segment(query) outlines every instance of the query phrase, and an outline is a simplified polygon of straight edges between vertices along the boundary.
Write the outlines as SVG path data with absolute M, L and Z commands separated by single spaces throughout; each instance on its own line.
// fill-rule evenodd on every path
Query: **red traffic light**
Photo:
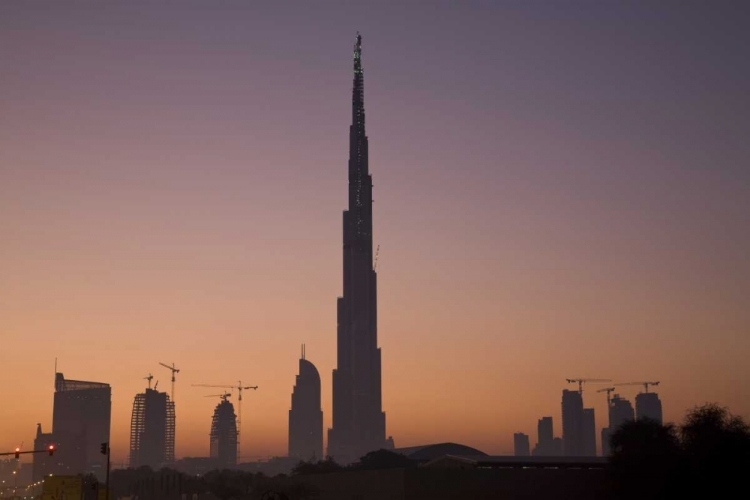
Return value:
M 49 445 L 48 449 L 50 457 L 51 456 L 53 456 L 55 450 L 55 446 L 53 445 Z
M 16 447 L 15 452 L 15 458 L 18 459 L 20 458 L 20 447 Z

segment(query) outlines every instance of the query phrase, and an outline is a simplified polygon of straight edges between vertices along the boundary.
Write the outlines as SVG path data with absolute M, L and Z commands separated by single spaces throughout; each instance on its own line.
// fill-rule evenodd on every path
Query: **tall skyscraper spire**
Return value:
M 354 50 L 353 70 L 352 121 L 350 132 L 348 173 L 349 185 L 348 209 L 343 214 L 343 296 L 337 299 L 337 367 L 333 372 L 333 426 L 328 433 L 328 454 L 341 463 L 355 461 L 368 452 L 387 447 L 385 436 L 385 415 L 382 409 L 381 384 L 381 352 L 377 345 L 377 326 L 376 275 L 373 265 L 372 207 L 372 180 L 368 167 L 368 141 L 365 131 L 364 86 L 362 62 L 362 39 L 358 32 Z

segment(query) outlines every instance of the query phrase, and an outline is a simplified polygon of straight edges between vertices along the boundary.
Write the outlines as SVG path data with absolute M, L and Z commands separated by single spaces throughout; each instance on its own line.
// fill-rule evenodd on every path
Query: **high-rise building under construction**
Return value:
M 154 469 L 158 469 L 174 461 L 175 437 L 175 408 L 174 403 L 165 392 L 159 392 L 154 389 L 148 388 L 142 393 L 136 395 L 134 401 L 131 422 L 130 449 L 130 467 L 135 468 L 143 466 L 148 466 Z
M 225 467 L 237 465 L 238 434 L 237 419 L 232 403 L 228 401 L 229 394 L 225 394 L 222 398 L 222 400 L 216 407 L 213 415 L 210 436 L 210 457 L 215 460 L 216 464 L 220 467 Z
M 663 423 L 663 418 L 662 403 L 657 394 L 652 392 L 642 392 L 635 396 L 635 412 L 637 420 L 649 419 L 658 422 L 659 424 Z

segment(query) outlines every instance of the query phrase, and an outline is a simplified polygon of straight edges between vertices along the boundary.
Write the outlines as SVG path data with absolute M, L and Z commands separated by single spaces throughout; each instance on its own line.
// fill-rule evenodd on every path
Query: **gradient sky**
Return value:
M 168 389 L 170 373 L 157 362 L 177 363 L 177 456 L 206 455 L 214 397 L 190 384 L 248 382 L 261 388 L 245 397 L 243 455 L 248 459 L 286 453 L 288 408 L 302 342 L 322 375 L 325 428 L 331 418 L 331 372 L 335 362 L 336 297 L 341 293 L 341 212 L 346 206 L 352 47 L 357 29 L 363 34 L 365 93 L 379 263 L 379 342 L 383 349 L 383 399 L 388 431 L 399 446 L 454 440 L 493 453 L 512 453 L 512 432 L 524 431 L 536 441 L 536 419 L 550 414 L 560 435 L 560 393 L 569 377 L 598 377 L 621 381 L 658 380 L 667 420 L 678 421 L 689 407 L 712 400 L 750 417 L 750 258 L 750 44 L 748 7 L 744 2 L 228 2 L 49 2 L 0 2 L 0 450 L 31 444 L 36 422 L 51 426 L 54 359 L 67 378 L 109 382 L 113 388 L 113 456 L 120 462 L 127 456 L 132 401 L 150 371 Z M 597 428 L 606 424 L 605 399 L 592 384 L 583 399 L 597 410 Z M 620 391 L 632 400 L 638 386 Z

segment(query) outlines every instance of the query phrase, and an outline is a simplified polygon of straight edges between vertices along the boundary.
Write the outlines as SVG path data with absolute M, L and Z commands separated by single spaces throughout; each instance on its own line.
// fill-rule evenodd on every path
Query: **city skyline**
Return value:
M 0 85 L 0 228 L 5 236 L 0 261 L 0 360 L 6 368 L 0 408 L 0 448 L 33 442 L 37 423 L 51 430 L 54 359 L 73 379 L 102 381 L 112 387 L 112 449 L 115 462 L 127 462 L 132 397 L 145 389 L 144 375 L 152 371 L 165 391 L 172 374 L 157 365 L 159 358 L 176 362 L 176 456 L 208 456 L 208 427 L 215 402 L 190 385 L 250 380 L 263 388 L 243 400 L 243 456 L 285 455 L 290 388 L 294 383 L 297 345 L 307 343 L 321 375 L 324 428 L 331 427 L 331 372 L 336 366 L 336 310 L 332 300 L 341 294 L 341 213 L 345 197 L 352 35 L 359 29 L 367 41 L 368 134 L 374 141 L 370 167 L 377 172 L 374 212 L 377 228 L 379 297 L 378 341 L 383 350 L 383 407 L 398 447 L 451 440 L 497 454 L 513 452 L 513 432 L 535 436 L 539 417 L 553 415 L 554 436 L 561 436 L 560 393 L 566 376 L 608 377 L 616 381 L 659 380 L 665 421 L 678 421 L 691 406 L 713 401 L 750 416 L 750 400 L 736 389 L 749 377 L 750 317 L 743 299 L 749 291 L 749 197 L 747 69 L 738 62 L 747 37 L 725 7 L 604 7 L 585 2 L 564 11 L 552 6 L 437 5 L 427 14 L 416 3 L 374 12 L 374 6 L 282 12 L 281 7 L 206 9 L 188 1 L 180 11 L 154 6 L 136 20 L 130 7 L 24 9 L 18 5 L 0 4 L 0 54 L 8 69 Z M 606 397 L 585 389 L 583 406 L 596 409 L 597 436 L 606 423 Z M 639 387 L 618 391 L 634 403 Z M 284 24 L 292 33 L 281 37 L 270 27 Z

